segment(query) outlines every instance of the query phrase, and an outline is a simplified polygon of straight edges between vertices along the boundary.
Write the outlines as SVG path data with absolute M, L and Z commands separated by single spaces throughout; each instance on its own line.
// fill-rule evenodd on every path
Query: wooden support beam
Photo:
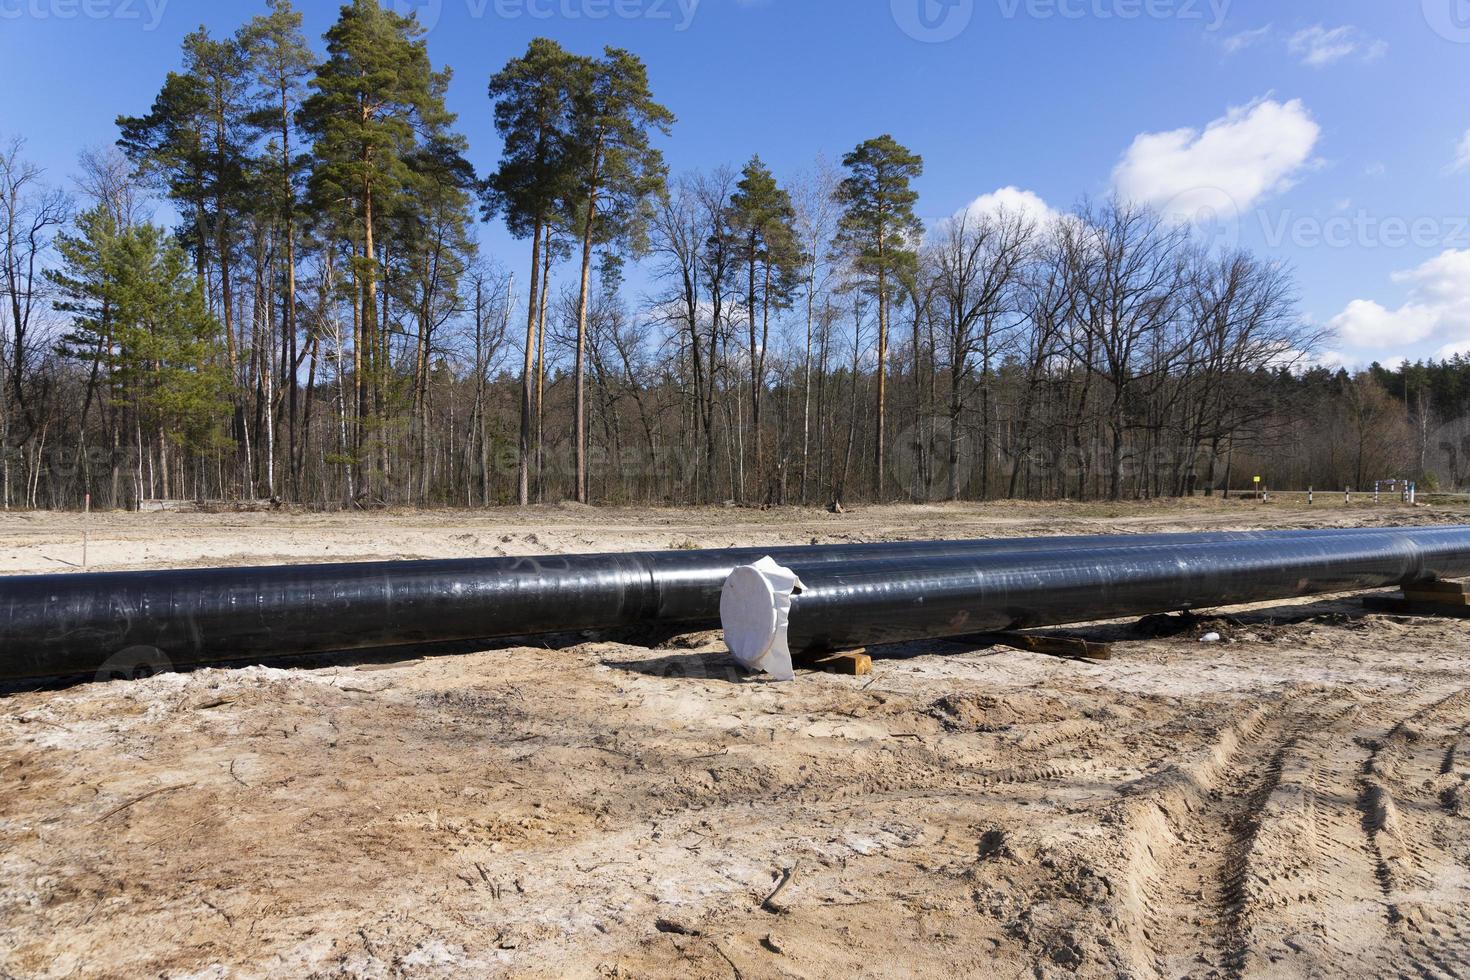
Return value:
M 1404 599 L 1413 602 L 1436 603 L 1454 606 L 1470 605 L 1470 594 L 1467 594 L 1467 585 L 1462 582 L 1439 580 L 1435 581 L 1415 583 L 1403 589 Z
M 1364 607 L 1371 611 L 1398 615 L 1439 616 L 1453 618 L 1470 618 L 1470 604 L 1466 603 L 1462 597 L 1457 600 L 1453 597 L 1438 597 L 1428 601 L 1421 598 L 1376 595 L 1363 598 Z
M 983 635 L 975 638 L 998 645 L 1008 646 L 1029 652 L 1069 659 L 1102 662 L 1112 659 L 1112 645 L 1069 636 L 1040 636 L 1022 633 L 1009 632 Z
M 1405 589 L 1405 592 L 1440 594 L 1444 595 L 1465 596 L 1470 589 L 1465 582 L 1442 580 L 1415 583 Z

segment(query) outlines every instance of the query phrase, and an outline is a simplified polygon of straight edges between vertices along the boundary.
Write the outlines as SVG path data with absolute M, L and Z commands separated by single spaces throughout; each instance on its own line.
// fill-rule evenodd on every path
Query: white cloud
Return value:
M 1243 31 L 1226 37 L 1220 42 L 1227 55 L 1232 55 L 1253 46 L 1269 37 L 1274 27 L 1269 24 L 1257 29 Z
M 1470 170 L 1470 130 L 1465 135 L 1457 146 L 1456 159 L 1449 169 L 1451 173 L 1458 173 Z
M 1464 339 L 1444 345 L 1436 352 L 1435 359 L 1440 360 L 1450 360 L 1459 355 L 1470 355 L 1470 339 Z
M 1395 273 L 1392 280 L 1410 287 L 1404 305 L 1391 309 L 1375 301 L 1359 299 L 1352 302 L 1329 323 L 1342 340 L 1353 346 L 1380 349 L 1416 343 L 1443 335 L 1470 336 L 1470 250 L 1451 249 L 1411 270 Z
M 1323 68 L 1351 57 L 1356 57 L 1365 62 L 1371 62 L 1383 56 L 1387 50 L 1387 43 L 1367 36 L 1353 26 L 1345 26 L 1329 29 L 1320 24 L 1298 31 L 1288 41 L 1288 50 L 1300 58 L 1303 64 L 1315 68 Z
M 1038 227 L 1045 227 L 1055 221 L 1059 214 L 1034 192 L 1013 186 L 1007 186 L 977 198 L 953 217 L 958 218 L 962 216 L 978 217 L 1000 213 L 1024 215 L 1036 223 Z
M 1156 206 L 1169 215 L 1187 220 L 1205 211 L 1218 216 L 1233 217 L 1265 197 L 1288 188 L 1310 162 L 1321 130 L 1301 101 L 1280 102 L 1264 98 L 1247 106 L 1233 108 L 1201 130 L 1189 128 L 1138 135 L 1113 172 L 1114 190 L 1125 199 Z
M 1416 343 L 1429 337 L 1438 326 L 1437 312 L 1432 308 L 1414 303 L 1408 303 L 1396 309 L 1388 309 L 1374 300 L 1353 300 L 1330 324 L 1341 339 L 1354 346 L 1380 349 L 1407 343 Z
M 1308 356 L 1302 359 L 1298 366 L 1301 371 L 1313 368 L 1325 368 L 1333 371 L 1354 366 L 1354 361 L 1342 352 L 1331 350 L 1324 350 Z
M 1342 352 L 1334 350 L 1314 350 L 1309 352 L 1294 348 L 1284 351 L 1267 361 L 1267 366 L 1272 369 L 1286 368 L 1299 375 L 1313 369 L 1322 368 L 1335 371 L 1341 368 L 1353 368 L 1355 364 L 1354 360 Z

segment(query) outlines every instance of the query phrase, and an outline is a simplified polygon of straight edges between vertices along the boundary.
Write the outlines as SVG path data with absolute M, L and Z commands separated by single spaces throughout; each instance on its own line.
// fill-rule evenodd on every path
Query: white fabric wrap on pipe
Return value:
M 788 642 L 788 626 L 793 594 L 803 587 L 795 572 L 780 565 L 772 558 L 767 557 L 752 565 L 737 567 L 725 581 L 721 595 L 720 612 L 727 645 L 734 659 L 748 670 L 766 672 L 776 680 L 791 681 L 795 679 Z

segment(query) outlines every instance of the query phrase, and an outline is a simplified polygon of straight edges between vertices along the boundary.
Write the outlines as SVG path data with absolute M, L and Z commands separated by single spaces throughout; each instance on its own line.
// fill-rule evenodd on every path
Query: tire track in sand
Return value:
M 1118 818 L 1126 830 L 1128 906 L 1137 910 L 1137 922 L 1125 923 L 1126 949 L 1138 973 L 1169 977 L 1241 975 L 1247 961 L 1252 858 L 1268 804 L 1299 741 L 1311 731 L 1332 723 L 1345 712 L 1339 694 L 1299 688 L 1258 707 L 1220 733 L 1210 747 L 1194 758 L 1134 784 Z
M 1262 809 L 1253 848 L 1246 860 L 1246 873 L 1238 907 L 1240 932 L 1233 969 L 1243 976 L 1311 973 L 1314 966 L 1331 962 L 1352 962 L 1365 973 L 1382 974 L 1389 965 L 1381 959 L 1390 939 L 1387 911 L 1380 901 L 1375 856 L 1363 828 L 1357 801 L 1357 779 L 1369 752 L 1355 737 L 1369 721 L 1364 701 L 1356 701 L 1301 735 L 1286 757 L 1278 783 Z
M 1376 859 L 1376 873 L 1389 914 L 1390 928 L 1410 977 L 1470 976 L 1470 929 L 1462 910 L 1470 895 L 1470 880 L 1448 845 L 1465 833 L 1458 807 L 1447 812 L 1446 781 L 1462 782 L 1456 774 L 1460 743 L 1470 722 L 1470 688 L 1459 688 L 1397 722 L 1373 748 L 1361 771 L 1358 799 L 1364 828 Z

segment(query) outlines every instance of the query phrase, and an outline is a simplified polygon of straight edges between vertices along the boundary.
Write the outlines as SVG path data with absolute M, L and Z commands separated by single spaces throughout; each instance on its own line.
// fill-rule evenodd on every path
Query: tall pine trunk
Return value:
M 544 409 L 545 369 L 545 335 L 550 279 L 553 252 L 549 230 L 543 256 L 541 287 L 542 301 L 539 305 L 536 348 L 537 352 L 535 371 L 536 375 L 535 406 L 536 425 L 535 446 L 536 483 L 538 502 L 545 503 L 544 441 L 545 437 Z
M 799 492 L 801 503 L 805 505 L 808 501 L 807 491 L 810 449 L 810 421 L 812 404 L 811 393 L 815 276 L 814 272 L 808 278 L 806 296 L 805 352 L 803 371 L 802 459 L 802 469 Z
M 599 147 L 588 187 L 588 199 L 583 233 L 574 375 L 575 396 L 574 427 L 576 484 L 575 501 L 584 504 L 588 502 L 587 489 L 585 367 L 585 356 L 592 253 L 597 213 L 597 186 L 601 151 Z
M 873 481 L 875 502 L 881 503 L 884 495 L 884 475 L 886 440 L 886 373 L 887 351 L 887 280 L 882 239 L 883 232 L 880 228 L 878 272 L 878 330 L 876 376 L 876 411 L 875 426 L 876 432 Z
M 365 421 L 374 416 L 379 403 L 377 362 L 380 354 L 377 348 L 377 309 L 376 254 L 374 238 L 374 205 L 371 182 L 365 176 L 363 184 L 364 205 L 363 272 L 364 277 L 362 301 L 361 336 L 366 347 L 361 368 L 368 376 L 369 382 L 359 388 L 359 406 L 358 431 L 359 446 L 365 445 Z M 359 452 L 359 492 L 368 493 L 370 489 L 367 473 L 361 469 L 362 460 Z M 370 150 L 364 149 L 364 164 L 370 160 Z
M 753 435 L 754 467 L 756 494 L 761 495 L 763 484 L 763 469 L 760 410 L 761 406 L 760 371 L 757 337 L 756 284 L 757 270 L 757 235 L 752 229 L 748 244 L 748 325 L 750 368 L 751 411 Z
M 535 349 L 538 299 L 540 303 L 545 304 L 544 290 L 539 292 L 542 242 L 544 223 L 539 216 L 534 225 L 526 337 L 522 380 L 520 434 L 518 461 L 518 499 L 521 506 L 527 506 L 530 501 L 530 460 L 533 369 Z

